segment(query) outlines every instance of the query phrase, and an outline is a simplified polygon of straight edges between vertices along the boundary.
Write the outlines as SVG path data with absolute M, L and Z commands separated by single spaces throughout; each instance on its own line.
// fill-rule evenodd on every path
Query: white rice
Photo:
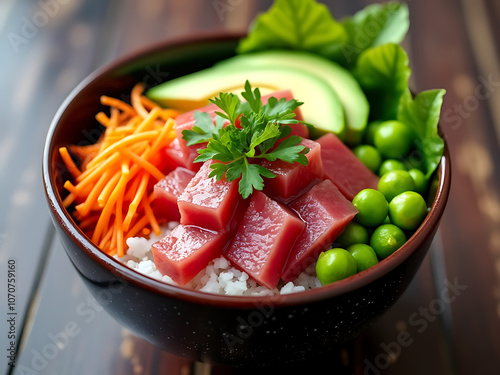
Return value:
M 185 287 L 191 289 L 211 293 L 231 295 L 263 295 L 285 294 L 299 292 L 321 286 L 321 284 L 316 276 L 314 264 L 298 276 L 296 280 L 292 282 L 284 283 L 282 280 L 275 289 L 270 289 L 259 285 L 245 273 L 231 266 L 230 262 L 222 256 L 215 259 L 190 282 Z M 145 275 L 172 285 L 177 285 L 168 275 L 163 275 L 157 270 L 151 250 L 151 245 L 170 232 L 178 223 L 172 222 L 166 227 L 162 228 L 162 233 L 159 237 L 152 234 L 149 239 L 139 237 L 129 238 L 127 241 L 128 249 L 126 255 L 120 258 L 116 256 L 114 257 L 124 263 L 129 267 Z

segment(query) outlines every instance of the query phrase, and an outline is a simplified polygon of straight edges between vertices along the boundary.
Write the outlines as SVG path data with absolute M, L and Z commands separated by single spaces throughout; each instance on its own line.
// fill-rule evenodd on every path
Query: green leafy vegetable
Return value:
M 324 56 L 338 63 L 347 68 L 353 68 L 359 55 L 366 49 L 387 43 L 399 43 L 404 39 L 409 27 L 408 5 L 395 2 L 390 2 L 383 4 L 373 4 L 356 13 L 353 17 L 345 17 L 340 23 L 334 19 L 325 5 L 318 3 L 314 0 L 275 0 L 273 6 L 265 13 L 258 16 L 250 28 L 248 37 L 241 40 L 237 50 L 240 54 L 272 49 L 289 49 L 306 51 Z
M 398 120 L 404 123 L 411 128 L 415 136 L 414 146 L 423 154 L 425 160 L 427 179 L 432 174 L 438 165 L 443 154 L 444 146 L 444 142 L 438 133 L 438 125 L 443 98 L 445 92 L 444 88 L 439 90 L 430 90 L 421 92 L 413 98 L 410 92 L 406 91 L 401 100 L 398 116 Z
M 395 119 L 397 115 L 400 98 L 408 89 L 408 80 L 411 73 L 409 66 L 408 56 L 402 47 L 396 44 L 389 43 L 380 46 L 368 49 L 361 54 L 353 71 L 354 76 L 356 77 L 369 101 L 371 110 L 370 117 L 377 120 L 386 120 Z
M 342 54 L 338 56 L 331 56 L 334 60 L 345 67 L 351 68 L 354 67 L 358 57 L 364 50 L 388 43 L 394 43 L 398 44 L 404 40 L 409 28 L 409 13 L 407 5 L 394 2 L 389 2 L 384 4 L 372 4 L 357 12 L 354 16 L 343 19 L 342 23 L 347 36 L 347 41 L 342 44 L 340 50 Z
M 328 53 L 331 46 L 347 40 L 343 27 L 333 19 L 327 7 L 312 0 L 276 0 L 270 9 L 256 18 L 247 37 L 241 41 L 238 47 L 238 53 L 244 53 L 272 49 L 294 49 L 307 51 L 323 55 Z
M 263 177 L 268 178 L 275 177 L 274 173 L 258 164 L 252 163 L 252 159 L 266 159 L 272 161 L 279 159 L 289 163 L 297 162 L 306 166 L 308 161 L 305 155 L 309 150 L 303 146 L 299 145 L 302 139 L 298 136 L 290 136 L 291 128 L 287 124 L 299 123 L 295 118 L 295 111 L 302 103 L 294 99 L 290 100 L 271 98 L 263 106 L 259 89 L 252 90 L 248 80 L 245 85 L 245 91 L 241 94 L 247 101 L 242 103 L 237 96 L 231 93 L 222 93 L 210 102 L 215 104 L 222 110 L 216 118 L 215 126 L 208 114 L 195 113 L 196 123 L 192 130 L 184 130 L 182 134 L 188 145 L 207 142 L 207 147 L 198 151 L 200 155 L 196 158 L 194 162 L 203 162 L 213 159 L 222 163 L 212 163 L 210 177 L 214 177 L 218 180 L 225 176 L 227 181 L 232 181 L 241 177 L 239 184 L 239 192 L 245 198 L 251 195 L 254 190 L 262 190 L 264 185 Z M 241 128 L 236 127 L 236 121 L 239 117 Z M 223 122 L 229 119 L 229 124 L 223 128 Z M 273 148 L 281 138 L 280 144 Z
M 212 119 L 208 113 L 197 112 L 194 113 L 194 117 L 196 121 L 194 127 L 193 125 L 192 131 L 187 144 L 189 146 L 196 144 L 208 142 L 208 140 L 212 138 L 214 134 L 217 134 L 219 129 L 223 128 L 223 122 L 224 122 L 222 117 L 216 118 L 216 122 L 214 127 Z M 185 129 L 182 134 L 185 135 Z

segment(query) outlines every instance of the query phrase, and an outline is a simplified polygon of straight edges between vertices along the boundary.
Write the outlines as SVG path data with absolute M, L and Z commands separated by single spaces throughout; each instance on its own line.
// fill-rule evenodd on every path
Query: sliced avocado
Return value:
M 304 103 L 300 108 L 305 122 L 312 124 L 317 128 L 332 131 L 344 139 L 345 125 L 343 108 L 335 91 L 323 80 L 314 75 L 301 70 L 279 66 L 267 67 L 251 67 L 234 60 L 234 63 L 227 63 L 225 67 L 210 68 L 168 81 L 148 90 L 147 96 L 164 106 L 177 108 L 185 110 L 195 109 L 207 104 L 209 98 L 213 98 L 221 92 L 233 92 L 237 89 L 243 87 L 247 79 L 254 88 L 258 87 L 267 90 L 277 91 L 286 89 L 290 89 L 297 100 Z
M 344 108 L 346 125 L 346 131 L 345 142 L 352 146 L 360 144 L 365 127 L 366 128 L 369 112 L 369 104 L 360 86 L 353 76 L 345 69 L 339 65 L 323 57 L 309 53 L 300 51 L 280 50 L 273 50 L 249 54 L 241 55 L 223 61 L 214 66 L 222 69 L 226 69 L 235 64 L 261 68 L 268 67 L 280 67 L 296 69 L 315 75 L 329 84 L 336 92 Z M 331 130 L 327 128 L 325 130 Z

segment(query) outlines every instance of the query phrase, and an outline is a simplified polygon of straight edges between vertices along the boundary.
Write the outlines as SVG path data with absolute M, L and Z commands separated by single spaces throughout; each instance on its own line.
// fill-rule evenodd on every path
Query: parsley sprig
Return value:
M 308 160 L 305 155 L 310 150 L 299 144 L 303 138 L 296 136 L 290 136 L 291 130 L 290 124 L 298 123 L 294 110 L 304 103 L 294 100 L 278 99 L 271 97 L 265 105 L 262 104 L 260 91 L 257 87 L 253 92 L 250 83 L 246 81 L 244 90 L 241 94 L 246 101 L 241 102 L 237 95 L 230 93 L 222 93 L 210 101 L 218 106 L 221 111 L 216 111 L 215 124 L 208 113 L 195 112 L 194 116 L 196 121 L 192 129 L 182 131 L 183 139 L 187 141 L 188 146 L 207 142 L 207 147 L 199 150 L 195 162 L 204 162 L 212 159 L 220 162 L 211 164 L 212 172 L 208 175 L 219 180 L 224 176 L 228 182 L 241 178 L 239 182 L 239 192 L 245 199 L 251 195 L 254 190 L 262 190 L 264 186 L 264 178 L 274 178 L 275 174 L 268 169 L 258 164 L 258 159 L 266 159 L 272 161 L 279 159 L 289 163 L 297 162 L 303 165 L 308 165 Z M 282 140 L 277 147 L 273 148 L 280 139 Z M 237 119 L 240 123 L 240 127 L 236 127 Z

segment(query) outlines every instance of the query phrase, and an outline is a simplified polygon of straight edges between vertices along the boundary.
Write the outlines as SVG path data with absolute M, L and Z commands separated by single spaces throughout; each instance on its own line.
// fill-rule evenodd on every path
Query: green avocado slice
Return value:
M 337 94 L 343 107 L 345 113 L 346 129 L 345 143 L 351 146 L 358 145 L 361 141 L 363 133 L 366 127 L 369 113 L 369 103 L 359 84 L 349 71 L 337 64 L 323 57 L 306 52 L 287 50 L 271 50 L 262 52 L 240 55 L 220 62 L 214 67 L 222 69 L 229 69 L 235 65 L 244 65 L 250 67 L 264 68 L 273 67 L 280 67 L 298 70 L 314 75 L 330 85 Z M 331 131 L 327 128 L 316 129 L 320 134 L 322 130 Z
M 328 83 L 317 76 L 302 70 L 282 66 L 256 67 L 241 64 L 234 59 L 233 63 L 228 62 L 225 66 L 213 67 L 165 82 L 147 91 L 147 96 L 164 106 L 178 108 L 185 110 L 195 109 L 208 104 L 208 99 L 212 98 L 222 92 L 232 92 L 240 94 L 247 79 L 253 88 L 260 87 L 263 95 L 280 90 L 290 89 L 295 99 L 304 103 L 300 108 L 305 122 L 312 124 L 315 128 L 333 132 L 343 139 L 345 131 L 344 111 L 338 96 Z

